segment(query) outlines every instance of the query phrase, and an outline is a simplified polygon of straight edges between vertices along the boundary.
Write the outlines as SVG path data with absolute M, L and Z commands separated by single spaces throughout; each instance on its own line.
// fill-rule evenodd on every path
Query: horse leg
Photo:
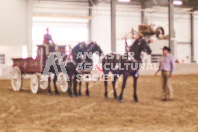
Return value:
M 108 84 L 107 79 L 108 75 L 106 74 L 104 74 L 104 80 L 105 90 L 105 94 L 104 95 L 107 100 L 108 98 L 108 93 L 107 88 Z
M 56 84 L 57 78 L 57 76 L 56 73 L 53 80 L 55 92 L 56 95 L 60 95 L 59 94 Z
M 48 94 L 51 95 L 52 94 L 51 91 L 51 85 L 50 87 L 51 81 L 51 77 L 48 77 Z
M 133 79 L 134 77 L 134 98 L 135 102 L 138 102 L 138 99 L 136 91 L 137 87 L 137 83 L 138 77 L 134 76 Z
M 88 81 L 89 77 L 87 74 L 86 79 L 86 96 L 90 96 L 89 90 L 88 85 L 89 87 L 89 79 Z
M 79 79 L 79 90 L 78 95 L 81 96 L 81 91 L 82 81 L 80 76 Z
M 73 90 L 74 96 L 78 96 L 77 91 L 77 79 L 76 74 L 73 80 Z
M 89 81 L 86 81 L 86 96 L 90 96 L 89 90 L 88 87 Z
M 114 93 L 114 99 L 117 99 L 117 94 L 115 86 L 116 84 L 117 76 L 114 76 L 114 80 L 112 82 Z
M 69 76 L 68 85 L 68 95 L 72 97 L 73 97 L 73 94 L 71 89 L 72 85 L 72 76 Z
M 119 101 L 122 102 L 123 102 L 123 95 L 124 89 L 126 85 L 127 76 L 125 75 L 124 74 L 123 80 L 122 89 L 119 97 Z

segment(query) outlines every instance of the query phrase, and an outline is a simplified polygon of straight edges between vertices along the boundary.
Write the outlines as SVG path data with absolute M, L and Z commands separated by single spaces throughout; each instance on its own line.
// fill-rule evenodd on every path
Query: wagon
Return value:
M 34 59 L 31 57 L 25 59 L 21 58 L 12 58 L 13 62 L 13 68 L 11 74 L 11 84 L 14 91 L 20 91 L 22 88 L 23 79 L 25 75 L 31 75 L 30 85 L 31 91 L 34 94 L 38 93 L 40 90 L 44 90 L 48 88 L 48 76 L 42 74 L 47 57 L 45 53 L 46 52 L 45 48 L 47 48 L 43 45 L 37 45 L 38 49 L 37 51 L 37 55 L 36 59 Z M 68 86 L 66 79 L 63 73 L 60 73 L 58 77 L 58 82 L 60 86 L 62 92 L 67 92 Z M 59 51 L 64 54 L 65 52 L 65 46 L 58 46 Z

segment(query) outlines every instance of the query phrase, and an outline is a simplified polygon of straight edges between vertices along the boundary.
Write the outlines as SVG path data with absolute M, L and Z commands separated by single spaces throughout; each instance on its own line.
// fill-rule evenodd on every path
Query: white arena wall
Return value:
M 197 53 L 198 49 L 198 39 L 197 34 L 198 36 L 198 29 L 197 31 L 198 27 L 198 11 L 196 11 L 194 17 L 195 21 L 194 22 L 194 27 L 195 25 L 194 30 L 194 35 L 195 33 L 194 39 L 195 45 L 194 49 L 195 57 L 196 62 L 198 63 L 198 51 Z
M 175 9 L 174 22 L 175 35 L 176 47 L 175 52 L 177 53 L 174 57 L 180 61 L 180 62 L 189 63 L 191 62 L 191 43 L 190 16 L 189 12 L 186 11 L 186 9 L 178 8 Z M 141 22 L 140 6 L 134 5 L 117 5 L 116 10 L 117 10 L 116 15 L 117 24 L 116 29 L 116 41 L 117 39 L 116 48 L 117 52 L 124 51 L 124 41 L 121 40 L 125 34 L 126 34 L 133 28 L 138 31 L 138 26 Z M 93 7 L 92 30 L 92 39 L 97 42 L 101 45 L 103 50 L 105 53 L 109 53 L 111 49 L 110 44 L 111 37 L 110 34 L 110 4 L 106 4 L 102 3 L 97 5 Z M 161 12 L 155 9 L 146 9 L 145 11 L 145 15 L 149 24 L 155 24 L 154 29 L 158 26 L 160 26 L 164 27 L 166 36 L 168 33 L 168 9 L 165 7 L 159 7 L 163 9 L 162 10 Z M 196 37 L 197 31 L 195 30 L 195 42 L 195 46 L 194 51 L 198 50 L 198 38 Z M 196 14 L 195 15 L 195 28 L 198 26 L 198 13 Z M 198 55 L 196 52 L 195 55 L 195 59 L 198 63 Z M 152 38 L 155 44 L 157 40 L 156 40 L 155 36 Z
M 30 17 L 32 12 L 36 13 L 40 13 L 51 14 L 55 11 L 55 13 L 73 15 L 82 16 L 88 15 L 88 9 L 86 3 L 82 6 L 78 4 L 76 5 L 71 3 L 69 4 L 73 6 L 68 10 L 55 10 L 55 7 L 59 7 L 63 8 L 68 6 L 57 4 L 53 6 L 54 10 L 41 9 L 47 6 L 41 3 L 33 5 L 37 8 L 33 10 L 32 0 L 8 0 L 4 1 L 0 1 L 0 11 L 5 13 L 0 13 L 0 18 L 5 21 L 0 21 L 0 35 L 1 37 L 0 42 L 0 46 L 7 46 L 11 49 L 19 49 L 15 54 L 12 53 L 14 57 L 18 57 L 22 56 L 21 50 L 23 45 L 27 45 L 28 49 L 28 53 L 32 51 L 31 38 L 31 29 L 32 25 L 30 21 Z M 93 7 L 92 26 L 92 40 L 98 42 L 101 46 L 105 53 L 110 52 L 110 4 L 106 4 L 102 3 L 97 5 Z M 138 26 L 141 22 L 140 6 L 136 5 L 117 5 L 117 16 L 116 21 L 117 19 L 116 37 L 117 41 L 116 46 L 118 52 L 124 44 L 120 43 L 120 41 L 125 34 L 129 32 L 131 28 L 138 29 Z M 190 15 L 186 13 L 176 13 L 175 16 L 175 26 L 176 38 L 178 50 L 178 57 L 181 61 L 183 59 L 185 60 L 187 56 L 190 57 L 191 50 L 190 47 Z M 152 13 L 146 10 L 145 14 L 148 20 L 148 23 L 152 23 L 156 25 L 163 26 L 165 30 L 166 34 L 168 34 L 168 15 L 162 12 Z M 1 50 L 5 47 L 1 47 L 0 53 L 6 53 L 6 59 L 9 60 L 11 56 L 8 50 Z M 198 12 L 195 16 L 195 29 L 198 25 Z M 195 37 L 195 51 L 198 50 L 198 38 Z M 195 52 L 195 59 L 198 61 L 198 54 Z M 6 5 L 11 6 L 12 10 L 8 10 Z M 80 8 L 80 12 L 76 9 Z M 196 36 L 196 34 L 197 30 L 194 31 Z M 154 42 L 156 37 L 153 37 Z M 51 6 L 47 5 L 50 9 Z M 187 64 L 190 61 L 186 61 Z M 160 8 L 165 8 L 164 6 Z M 179 53 L 182 52 L 182 54 Z
M 191 35 L 190 15 L 188 12 L 184 12 L 182 8 L 180 13 L 179 14 L 180 9 L 177 8 L 177 13 L 175 13 L 174 18 L 174 29 L 176 34 L 175 35 L 175 40 L 177 44 L 176 45 L 177 49 L 174 51 L 178 53 L 175 56 L 175 58 L 179 60 L 180 62 L 189 63 L 191 62 L 191 39 L 190 35 Z M 147 11 L 146 15 L 148 22 L 152 22 L 157 28 L 157 26 L 161 26 L 164 27 L 165 31 L 165 34 L 168 34 L 169 30 L 168 29 L 168 18 L 167 9 L 168 8 L 162 7 L 162 9 L 164 8 L 165 12 L 153 13 L 148 13 Z M 194 43 L 197 45 L 198 45 L 198 43 Z
M 48 5 L 38 4 L 34 4 L 33 0 L 0 0 L 0 54 L 6 54 L 6 64 L 4 67 L 11 67 L 11 58 L 16 57 L 22 57 L 22 46 L 26 45 L 28 49 L 28 55 L 31 56 L 32 48 L 32 41 L 31 37 L 32 27 L 32 14 L 41 12 L 46 14 L 50 14 L 55 13 L 67 15 L 85 16 L 88 15 L 88 11 L 87 4 L 83 4 L 83 6 L 78 4 L 72 3 L 69 4 L 69 8 L 66 3 L 66 5 L 54 4 L 53 10 L 47 9 L 49 10 L 41 9 L 46 6 L 50 8 L 52 7 Z M 92 40 L 96 42 L 101 45 L 102 49 L 105 53 L 109 53 L 111 48 L 110 47 L 111 43 L 110 42 L 111 38 L 110 33 L 110 4 L 105 3 L 101 3 L 92 7 Z M 140 6 L 136 5 L 117 5 L 116 10 L 117 10 L 116 15 L 117 26 L 116 31 L 116 37 L 117 41 L 116 46 L 116 50 L 122 52 L 124 51 L 124 41 L 121 40 L 123 36 L 131 30 L 131 28 L 138 29 L 138 26 L 141 22 L 141 12 Z M 189 63 L 190 59 L 185 58 L 191 54 L 190 43 L 190 14 L 182 12 L 182 13 L 175 12 L 175 27 L 177 47 L 177 58 L 180 60 L 184 60 L 185 63 Z M 149 12 L 149 10 L 145 10 L 145 14 L 147 18 L 149 23 L 153 23 L 157 26 L 163 26 L 167 35 L 168 33 L 168 14 L 156 11 L 155 13 Z M 198 11 L 195 14 L 195 31 L 194 29 L 195 35 L 194 39 L 195 45 L 194 49 L 195 53 L 195 60 L 198 62 L 198 44 L 198 37 L 195 36 L 198 34 L 198 16 Z M 55 7 L 59 8 L 67 8 L 62 10 L 55 10 L 54 6 Z M 154 36 L 153 38 L 155 44 L 157 42 Z M 38 8 L 33 10 L 33 7 L 38 7 Z
M 111 39 L 110 12 L 110 4 L 101 3 L 103 4 L 99 4 L 93 7 L 92 22 L 92 39 L 100 44 L 104 52 L 107 53 L 111 52 Z M 138 26 L 141 22 L 141 15 L 140 6 L 136 5 L 117 5 L 116 8 L 116 41 L 117 39 L 116 47 L 116 51 L 120 52 L 119 51 L 124 48 L 124 43 L 120 43 L 124 35 L 131 31 L 131 30 L 133 27 L 136 31 L 138 28 Z
M 5 54 L 6 59 L 6 63 L 10 63 L 12 57 L 22 57 L 22 46 L 26 45 L 24 46 L 30 47 L 31 45 L 31 17 L 33 16 L 29 15 L 29 0 L 0 0 L 0 47 L 0 54 Z

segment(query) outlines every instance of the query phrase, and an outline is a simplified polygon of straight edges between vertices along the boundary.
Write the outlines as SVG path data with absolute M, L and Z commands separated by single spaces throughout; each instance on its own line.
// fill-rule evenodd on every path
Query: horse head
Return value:
M 81 42 L 78 44 L 80 51 L 85 52 L 86 50 L 86 43 L 85 42 Z
M 146 52 L 149 56 L 152 52 L 152 51 L 149 45 L 149 40 L 143 39 L 145 38 L 140 38 L 140 42 L 142 46 L 142 51 Z
M 91 42 L 91 43 L 87 45 L 87 52 L 91 52 L 92 54 L 95 53 L 99 55 L 99 56 L 103 55 L 103 53 L 99 45 L 95 42 Z
M 82 61 L 83 55 L 86 50 L 87 49 L 86 44 L 85 42 L 81 42 L 79 43 L 72 49 L 72 53 L 71 54 L 73 58 L 73 59 L 76 63 L 80 63 Z
M 132 52 L 136 53 L 139 52 L 141 53 L 142 51 L 145 52 L 150 55 L 152 52 L 151 47 L 150 49 L 149 42 L 148 41 L 141 37 L 137 39 L 136 39 L 132 46 L 130 46 L 129 51 Z
M 147 40 L 146 41 L 143 37 L 139 37 L 141 38 L 136 39 L 132 46 L 130 46 L 129 51 L 130 52 L 134 53 L 134 58 L 138 60 L 141 60 L 141 56 L 140 58 L 142 52 L 146 52 L 149 56 L 152 52 L 152 51 Z

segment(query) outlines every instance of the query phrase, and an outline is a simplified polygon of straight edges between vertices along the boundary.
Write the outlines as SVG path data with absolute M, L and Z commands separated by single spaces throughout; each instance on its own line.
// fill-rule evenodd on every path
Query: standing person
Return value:
M 171 50 L 170 48 L 165 46 L 163 49 L 163 55 L 160 61 L 159 69 L 155 74 L 156 77 L 159 71 L 161 71 L 162 79 L 162 101 L 166 101 L 167 99 L 167 93 L 169 93 L 169 99 L 172 100 L 173 100 L 173 92 L 171 84 L 171 79 L 174 75 L 175 69 L 174 58 L 172 54 L 170 54 Z

